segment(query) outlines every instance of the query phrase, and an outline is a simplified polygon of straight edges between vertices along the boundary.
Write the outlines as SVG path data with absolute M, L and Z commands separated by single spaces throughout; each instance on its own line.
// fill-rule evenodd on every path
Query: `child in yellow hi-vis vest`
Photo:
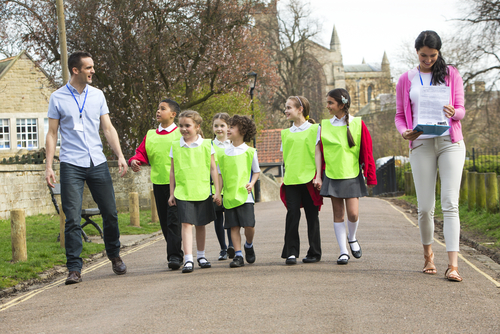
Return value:
M 184 250 L 184 262 L 183 273 L 191 273 L 194 269 L 192 247 L 193 243 L 192 226 L 194 225 L 196 230 L 197 252 L 197 262 L 201 268 L 211 268 L 211 263 L 205 258 L 205 249 L 206 225 L 215 219 L 215 213 L 212 201 L 210 175 L 214 181 L 215 195 L 212 200 L 220 206 L 221 198 L 218 177 L 214 156 L 215 152 L 210 139 L 203 139 L 201 128 L 202 118 L 196 111 L 186 110 L 179 115 L 179 127 L 182 137 L 179 141 L 173 141 L 170 153 L 171 162 L 170 177 L 170 192 L 169 205 L 177 205 L 179 220 L 182 224 L 182 239 Z
M 223 154 L 218 155 L 218 164 L 220 176 L 219 182 L 224 188 L 224 196 L 223 200 L 225 211 L 225 221 L 224 228 L 231 228 L 231 235 L 235 252 L 235 256 L 233 260 L 230 264 L 231 268 L 244 266 L 243 254 L 241 248 L 241 239 L 240 230 L 243 226 L 245 232 L 246 242 L 244 246 L 245 252 L 245 258 L 248 263 L 254 263 L 256 258 L 253 243 L 255 228 L 254 201 L 252 190 L 260 174 L 260 170 L 256 150 L 244 144 L 252 139 L 256 133 L 256 128 L 255 124 L 249 117 L 245 116 L 234 115 L 228 122 L 229 127 L 228 132 L 228 139 L 232 141 L 231 146 L 225 149 Z
M 173 141 L 180 139 L 181 135 L 176 124 L 174 122 L 175 117 L 180 113 L 180 107 L 176 101 L 167 98 L 161 101 L 156 112 L 156 119 L 160 123 L 157 129 L 149 130 L 140 145 L 136 150 L 136 154 L 129 159 L 129 164 L 134 172 L 139 172 L 142 164 L 151 164 L 151 173 L 150 177 L 152 182 L 156 205 L 161 227 L 167 246 L 167 255 L 168 267 L 174 270 L 179 269 L 183 263 L 183 259 L 181 231 L 181 225 L 178 220 L 177 207 L 168 205 L 168 201 L 170 194 L 170 165 L 171 161 L 166 152 L 169 152 Z

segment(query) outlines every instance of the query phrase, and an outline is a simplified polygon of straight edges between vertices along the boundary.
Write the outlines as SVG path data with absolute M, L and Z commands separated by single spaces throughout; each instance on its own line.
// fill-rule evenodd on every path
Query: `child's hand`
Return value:
M 137 172 L 141 170 L 141 162 L 137 160 L 132 160 L 131 163 L 131 167 L 134 172 Z
M 222 201 L 221 196 L 220 194 L 217 194 L 213 196 L 213 201 L 214 203 L 215 201 L 216 205 L 220 206 L 222 205 Z
M 371 184 L 366 186 L 369 188 L 373 188 L 377 185 Z
M 168 204 L 171 206 L 176 206 L 176 201 L 174 196 L 173 195 L 169 197 Z
M 320 190 L 322 185 L 322 181 L 320 176 L 318 176 L 314 179 L 313 180 L 313 185 L 318 191 Z
M 245 187 L 247 190 L 248 194 L 250 194 L 252 190 L 252 186 L 251 183 L 247 183 Z

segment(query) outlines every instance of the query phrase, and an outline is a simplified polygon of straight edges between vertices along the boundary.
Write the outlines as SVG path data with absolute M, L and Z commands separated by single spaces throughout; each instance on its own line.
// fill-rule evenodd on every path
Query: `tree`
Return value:
M 270 127 L 282 127 L 287 123 L 282 114 L 285 108 L 286 101 L 289 96 L 306 95 L 317 90 L 318 78 L 311 75 L 315 62 L 310 52 L 311 42 L 319 33 L 319 25 L 311 20 L 311 12 L 308 4 L 300 0 L 289 0 L 283 7 L 282 11 L 277 12 L 275 17 L 257 23 L 257 27 L 266 34 L 268 45 L 273 54 L 273 60 L 276 65 L 280 81 L 279 87 L 271 100 L 271 114 L 268 120 Z M 322 112 L 323 106 L 323 96 L 319 99 L 309 97 L 311 104 L 311 117 L 318 119 Z
M 95 85 L 105 92 L 113 123 L 122 137 L 122 147 L 125 154 L 131 154 L 141 141 L 146 131 L 155 124 L 154 115 L 159 101 L 167 96 L 177 100 L 183 109 L 191 108 L 207 101 L 214 96 L 235 92 L 243 92 L 247 85 L 247 73 L 253 70 L 259 73 L 259 82 L 267 84 L 272 92 L 277 78 L 270 60 L 271 55 L 257 32 L 252 32 L 250 21 L 250 12 L 256 1 L 240 2 L 228 0 L 173 0 L 169 1 L 147 0 L 142 1 L 126 0 L 66 0 L 65 9 L 68 43 L 68 51 L 85 50 L 92 54 L 96 65 Z M 6 34 L 22 39 L 22 46 L 37 56 L 41 66 L 57 77 L 57 65 L 60 59 L 54 1 L 19 0 L 2 2 L 0 6 L 0 19 L 7 24 Z

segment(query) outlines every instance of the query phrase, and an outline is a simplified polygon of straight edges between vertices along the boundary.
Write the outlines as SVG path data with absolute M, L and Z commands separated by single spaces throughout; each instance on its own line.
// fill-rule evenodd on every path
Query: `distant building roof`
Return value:
M 360 64 L 356 65 L 344 65 L 344 72 L 379 72 L 381 71 L 381 67 L 380 65 L 370 64 Z
M 5 69 L 14 61 L 16 57 L 12 57 L 8 58 L 0 60 L 0 76 L 1 76 Z
M 269 130 L 263 130 L 258 134 L 256 143 L 259 162 L 260 164 L 271 163 L 283 163 L 283 158 L 281 150 L 280 152 L 281 144 L 281 129 L 271 129 Z

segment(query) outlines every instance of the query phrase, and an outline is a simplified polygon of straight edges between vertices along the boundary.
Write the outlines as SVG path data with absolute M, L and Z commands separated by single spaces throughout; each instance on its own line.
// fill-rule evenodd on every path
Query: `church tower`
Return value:
M 331 40 L 330 45 L 330 55 L 329 55 L 331 67 L 331 78 L 332 79 L 328 78 L 328 89 L 341 88 L 346 88 L 345 79 L 344 68 L 341 50 L 341 44 L 337 32 L 335 25 L 333 28 Z
M 390 63 L 387 56 L 386 52 L 384 51 L 383 57 L 381 65 L 381 69 L 384 74 L 388 74 L 390 77 Z

